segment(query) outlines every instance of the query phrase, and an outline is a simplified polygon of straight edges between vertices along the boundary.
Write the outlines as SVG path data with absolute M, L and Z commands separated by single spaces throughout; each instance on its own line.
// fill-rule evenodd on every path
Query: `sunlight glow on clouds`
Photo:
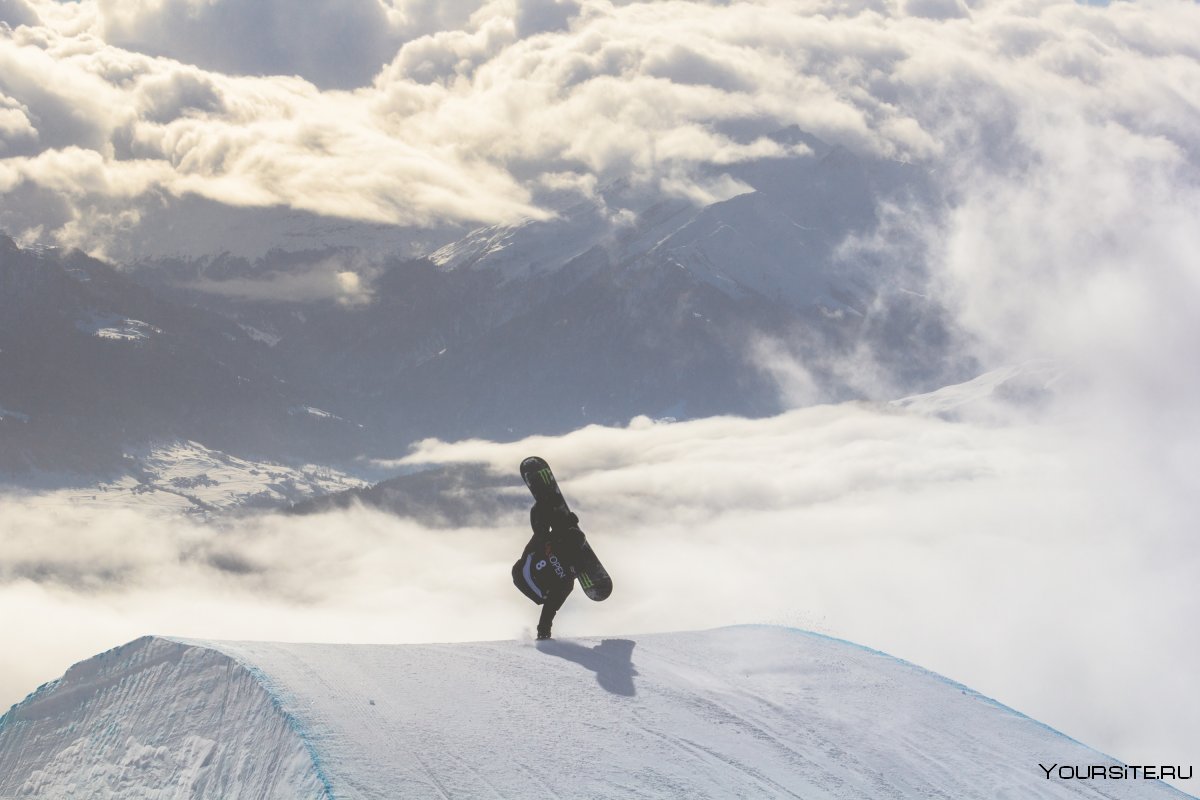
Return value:
M 971 191 L 966 165 L 1005 175 L 1027 174 L 1053 139 L 1086 148 L 1090 134 L 1120 128 L 1134 145 L 1159 144 L 1147 157 L 1195 159 L 1200 61 L 1193 35 L 1200 17 L 1195 4 L 1151 3 L 1092 8 L 1070 3 L 879 3 L 860 8 L 787 0 L 735 3 L 506 0 L 443 3 L 409 0 L 314 3 L 304 16 L 283 2 L 144 2 L 10 0 L 0 10 L 0 127 L 0 225 L 14 235 L 41 226 L 45 236 L 101 253 L 111 238 L 134 230 L 145 206 L 189 192 L 238 206 L 282 205 L 334 216 L 420 226 L 437 222 L 494 223 L 547 214 L 540 198 L 542 177 L 572 173 L 605 181 L 623 177 L 701 201 L 721 196 L 704 187 L 723 165 L 780 152 L 764 135 L 791 124 L 852 148 L 909 160 L 929 160 L 954 190 Z

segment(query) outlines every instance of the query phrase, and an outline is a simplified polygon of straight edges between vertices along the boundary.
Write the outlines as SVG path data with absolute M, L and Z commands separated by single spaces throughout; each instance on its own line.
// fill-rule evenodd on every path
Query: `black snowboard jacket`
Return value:
M 538 626 L 538 635 L 549 635 L 553 619 L 573 589 L 576 575 L 576 568 L 583 536 L 578 526 L 578 518 L 574 513 L 539 502 L 530 509 L 530 521 L 534 533 L 513 568 L 513 583 L 529 598 L 543 607 Z

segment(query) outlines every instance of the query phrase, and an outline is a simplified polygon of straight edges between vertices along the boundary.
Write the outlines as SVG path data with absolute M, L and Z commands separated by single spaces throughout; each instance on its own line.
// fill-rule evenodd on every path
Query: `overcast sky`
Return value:
M 764 135 L 790 123 L 858 151 L 929 164 L 953 201 L 944 218 L 888 209 L 877 246 L 896 231 L 922 242 L 936 291 L 972 335 L 985 365 L 1049 358 L 1063 373 L 1058 400 L 1040 416 L 948 422 L 854 406 L 813 408 L 758 422 L 719 420 L 576 434 L 514 445 L 430 445 L 420 458 L 482 460 L 508 472 L 531 451 L 555 463 L 618 587 L 603 605 L 574 597 L 562 614 L 561 634 L 622 634 L 750 621 L 782 622 L 845 636 L 947 674 L 1131 763 L 1194 763 L 1200 747 L 1197 506 L 1200 476 L 1200 4 L 1180 2 L 1113 3 L 819 2 L 313 2 L 299 15 L 294 0 L 0 1 L 0 210 L 1 225 L 26 240 L 54 240 L 100 252 L 136 228 L 143 209 L 188 192 L 229 204 L 272 205 L 404 225 L 491 223 L 547 214 L 548 197 L 585 196 L 616 176 L 704 202 L 732 189 L 714 177 L 723 164 L 780 152 Z M 531 628 L 536 610 L 508 585 L 508 568 L 527 536 L 520 518 L 449 532 L 362 511 L 302 520 L 260 519 L 223 528 L 10 499 L 1 518 L 0 614 L 8 637 L 0 659 L 0 705 L 62 672 L 68 662 L 149 632 L 214 637 L 379 641 L 505 638 Z M 294 290 L 315 293 L 345 270 L 325 264 Z M 802 367 L 774 356 L 784 391 L 804 384 Z

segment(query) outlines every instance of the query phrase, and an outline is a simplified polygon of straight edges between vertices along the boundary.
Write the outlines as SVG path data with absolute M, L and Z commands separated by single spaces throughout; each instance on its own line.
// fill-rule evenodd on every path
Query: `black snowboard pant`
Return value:
M 574 581 L 565 584 L 565 588 L 548 595 L 543 604 L 537 628 L 538 636 L 544 638 L 549 637 L 551 633 L 551 627 L 555 616 L 573 590 Z
M 522 569 L 524 562 L 524 557 L 515 563 L 512 572 L 513 582 L 520 591 L 536 603 L 543 605 L 537 628 L 538 637 L 546 637 L 550 636 L 553 621 L 557 613 L 573 590 L 575 585 L 573 580 L 564 584 L 562 588 L 555 591 L 547 592 L 544 597 L 540 598 L 533 594 L 523 576 Z

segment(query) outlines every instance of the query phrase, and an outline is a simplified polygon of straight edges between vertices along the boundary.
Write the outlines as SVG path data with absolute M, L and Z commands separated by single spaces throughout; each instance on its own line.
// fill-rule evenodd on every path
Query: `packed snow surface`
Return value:
M 79 664 L 0 717 L 0 796 L 120 798 L 444 798 L 448 797 L 727 798 L 1179 798 L 1187 796 L 1158 781 L 1048 779 L 1038 764 L 1111 765 L 1114 760 L 957 684 L 903 661 L 849 643 L 790 629 L 754 626 L 623 638 L 429 645 L 339 645 L 205 642 L 146 637 Z

